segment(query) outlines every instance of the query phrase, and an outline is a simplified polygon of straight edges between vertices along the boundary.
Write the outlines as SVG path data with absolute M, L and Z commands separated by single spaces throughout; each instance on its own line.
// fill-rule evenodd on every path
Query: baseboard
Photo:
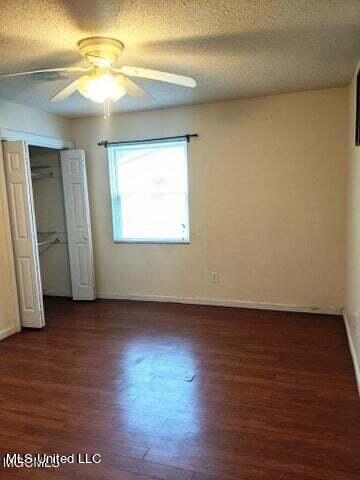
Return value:
M 215 299 L 206 298 L 184 297 L 148 295 L 133 294 L 121 295 L 114 293 L 110 294 L 101 292 L 97 292 L 97 298 L 108 299 L 131 300 L 145 301 L 164 302 L 205 305 L 241 308 L 258 309 L 284 311 L 307 313 L 314 313 L 336 315 L 341 315 L 342 311 L 341 308 L 333 306 L 327 307 L 306 306 L 285 304 L 267 303 L 237 300 Z
M 72 297 L 72 292 L 68 291 L 53 290 L 49 290 L 45 289 L 44 291 L 43 289 L 43 294 L 47 296 L 66 297 Z
M 349 320 L 348 316 L 344 310 L 343 315 L 343 317 L 346 331 L 349 345 L 349 347 L 351 354 L 353 363 L 355 376 L 359 393 L 359 397 L 360 395 L 360 366 L 358 358 L 356 352 L 354 342 L 352 336 L 352 332 L 350 327 Z
M 2 340 L 9 336 L 10 336 L 20 331 L 22 329 L 17 326 L 13 326 L 6 329 L 1 330 L 0 333 L 0 340 Z

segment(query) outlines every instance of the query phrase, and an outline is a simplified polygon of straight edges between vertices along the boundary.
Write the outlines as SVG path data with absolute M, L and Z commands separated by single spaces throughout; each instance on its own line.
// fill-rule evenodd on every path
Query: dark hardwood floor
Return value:
M 53 453 L 100 453 L 103 461 L 98 465 L 71 464 L 55 469 L 0 469 L 0 479 L 32 479 L 147 480 L 151 478 L 166 480 L 360 480 L 360 405 L 344 328 L 340 317 L 198 306 L 118 301 L 97 301 L 93 303 L 76 303 L 69 300 L 46 299 L 46 328 L 42 331 L 26 330 L 0 343 L 0 453 L 12 452 Z

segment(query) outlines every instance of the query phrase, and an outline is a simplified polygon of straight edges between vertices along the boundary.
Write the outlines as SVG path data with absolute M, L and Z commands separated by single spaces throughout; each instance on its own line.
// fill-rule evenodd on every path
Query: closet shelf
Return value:
M 59 237 L 58 232 L 39 232 L 37 233 L 38 245 L 40 247 L 49 245 L 60 242 L 59 241 Z
M 31 170 L 31 176 L 33 180 L 35 180 L 49 178 L 53 177 L 54 175 L 50 166 L 42 166 L 40 167 L 32 167 Z

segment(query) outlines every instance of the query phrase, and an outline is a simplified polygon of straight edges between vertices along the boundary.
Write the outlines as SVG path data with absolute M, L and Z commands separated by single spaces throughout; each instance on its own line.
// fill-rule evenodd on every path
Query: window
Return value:
M 162 141 L 127 144 L 115 146 L 109 146 L 109 164 L 114 242 L 189 243 L 188 182 L 187 163 L 187 141 L 181 139 L 174 141 Z

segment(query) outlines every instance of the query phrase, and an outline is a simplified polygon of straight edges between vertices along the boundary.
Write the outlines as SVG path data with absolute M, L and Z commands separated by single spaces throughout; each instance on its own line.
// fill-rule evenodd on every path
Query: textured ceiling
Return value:
M 193 76 L 197 81 L 199 86 L 195 90 L 149 81 L 137 81 L 157 99 L 149 103 L 139 103 L 127 97 L 114 104 L 114 111 L 140 110 L 294 91 L 347 85 L 360 54 L 360 0 L 124 0 L 0 0 L 0 72 L 5 73 L 43 67 L 57 67 L 75 64 L 81 60 L 75 42 L 84 37 L 98 35 L 114 36 L 125 43 L 126 48 L 119 64 L 152 68 Z M 56 75 L 0 80 L 0 96 L 9 100 L 67 116 L 80 116 L 101 113 L 101 107 L 83 98 L 77 93 L 60 104 L 50 104 L 48 99 L 75 77 Z

